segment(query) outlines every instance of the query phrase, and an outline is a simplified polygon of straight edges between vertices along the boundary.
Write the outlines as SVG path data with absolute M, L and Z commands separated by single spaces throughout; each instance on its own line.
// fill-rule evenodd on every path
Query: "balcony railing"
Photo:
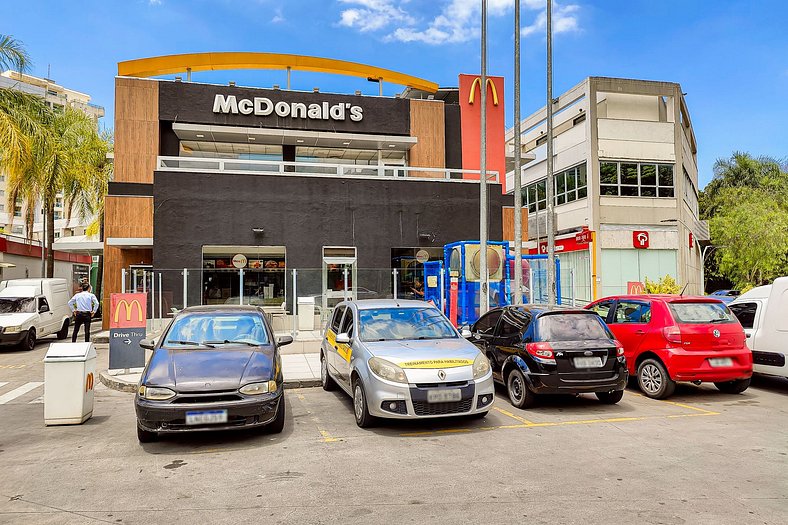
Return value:
M 476 170 L 376 165 L 367 165 L 282 161 L 227 159 L 192 157 L 158 156 L 157 171 L 170 171 L 232 173 L 256 173 L 263 174 L 320 176 L 335 177 L 364 177 L 411 178 L 419 180 L 452 180 L 474 182 L 480 177 L 480 171 Z M 499 175 L 497 171 L 487 171 L 487 181 L 499 183 Z

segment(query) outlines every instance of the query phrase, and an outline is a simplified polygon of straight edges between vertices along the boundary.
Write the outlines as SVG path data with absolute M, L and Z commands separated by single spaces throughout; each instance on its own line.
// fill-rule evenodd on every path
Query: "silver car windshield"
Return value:
M 435 339 L 458 338 L 457 333 L 445 317 L 436 308 L 382 308 L 359 310 L 359 335 L 363 341 L 380 341 L 426 339 Z
M 180 347 L 185 348 L 192 346 L 211 346 L 237 343 L 257 346 L 269 344 L 269 338 L 262 320 L 261 316 L 253 313 L 234 313 L 232 314 L 208 312 L 182 315 L 176 318 L 162 346 L 176 348 Z

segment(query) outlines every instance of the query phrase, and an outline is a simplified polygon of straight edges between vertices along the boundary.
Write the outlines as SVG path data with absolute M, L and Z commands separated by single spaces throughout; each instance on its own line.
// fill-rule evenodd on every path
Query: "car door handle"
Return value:
M 636 329 L 635 334 L 641 335 L 645 334 L 645 331 L 641 330 L 637 330 Z
M 748 338 L 748 339 L 752 337 L 752 334 L 746 334 L 746 338 Z

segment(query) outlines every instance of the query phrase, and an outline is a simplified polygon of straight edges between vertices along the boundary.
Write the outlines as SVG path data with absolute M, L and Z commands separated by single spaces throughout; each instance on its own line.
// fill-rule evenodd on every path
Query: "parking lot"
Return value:
M 41 360 L 46 344 L 31 353 L 0 352 L 0 523 L 236 523 L 250 521 L 265 523 L 511 523 L 519 519 L 535 523 L 786 523 L 788 516 L 788 380 L 758 377 L 749 391 L 737 396 L 722 394 L 712 386 L 684 385 L 668 401 L 654 401 L 629 390 L 617 406 L 600 405 L 593 396 L 551 398 L 529 411 L 513 409 L 501 392 L 488 416 L 481 420 L 449 419 L 413 422 L 386 422 L 367 431 L 356 427 L 349 396 L 316 388 L 287 390 L 287 423 L 280 436 L 260 432 L 220 433 L 170 437 L 142 446 L 136 440 L 132 395 L 97 387 L 94 417 L 82 426 L 43 427 L 42 386 L 24 386 L 43 380 Z

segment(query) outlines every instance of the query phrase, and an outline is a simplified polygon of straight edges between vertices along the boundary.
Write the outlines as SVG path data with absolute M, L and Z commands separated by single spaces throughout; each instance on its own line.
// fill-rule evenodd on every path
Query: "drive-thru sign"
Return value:
M 139 342 L 146 337 L 147 315 L 146 309 L 147 303 L 147 294 L 143 293 L 111 294 L 110 323 L 109 333 L 110 345 L 109 369 L 121 369 L 143 367 L 145 363 L 144 350 L 139 346 Z

